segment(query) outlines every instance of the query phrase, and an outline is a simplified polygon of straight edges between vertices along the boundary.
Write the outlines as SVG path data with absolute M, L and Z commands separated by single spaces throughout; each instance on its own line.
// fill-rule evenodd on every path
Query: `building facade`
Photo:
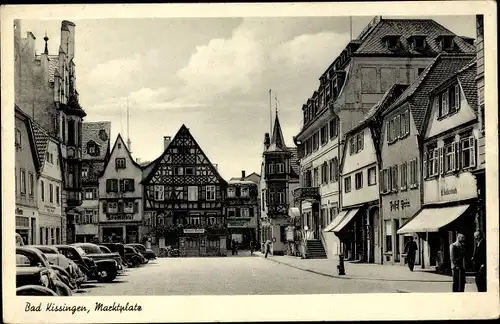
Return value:
M 144 235 L 143 230 L 143 186 L 141 185 L 142 175 L 142 168 L 132 157 L 129 150 L 120 134 L 119 134 L 103 169 L 102 175 L 99 179 L 99 242 L 106 242 L 140 243 Z
M 410 235 L 415 237 L 421 253 L 425 238 L 418 236 L 418 232 L 409 232 L 397 234 L 397 231 L 421 209 L 423 191 L 422 184 L 422 153 L 422 144 L 425 133 L 425 119 L 429 109 L 429 95 L 436 86 L 467 65 L 473 57 L 469 54 L 440 54 L 402 94 L 383 114 L 381 150 L 381 170 L 380 181 L 381 207 L 383 219 L 382 229 L 384 262 L 404 264 L 404 247 Z
M 62 235 L 62 241 L 75 242 L 75 218 L 80 212 L 79 206 L 82 202 L 81 171 L 81 143 L 82 121 L 86 114 L 80 105 L 76 88 L 76 75 L 74 59 L 75 55 L 75 23 L 66 20 L 62 21 L 60 44 L 57 55 L 49 55 L 48 37 L 44 36 L 45 48 L 44 53 L 36 54 L 35 49 L 36 37 L 29 31 L 26 38 L 21 38 L 21 20 L 14 20 L 15 76 L 15 102 L 20 109 L 34 120 L 51 136 L 57 139 L 60 147 L 64 181 L 61 197 L 62 203 L 62 213 L 66 215 L 66 230 Z
M 343 185 L 341 196 L 342 204 L 342 210 L 322 232 L 325 236 L 333 232 L 342 242 L 342 253 L 346 260 L 357 260 L 372 263 L 382 263 L 382 241 L 379 235 L 380 220 L 379 191 L 379 181 L 381 113 L 401 95 L 408 85 L 395 84 L 388 90 L 377 104 L 373 106 L 361 122 L 345 134 L 345 142 L 343 156 L 340 170 L 342 175 L 340 180 Z
M 302 108 L 304 124 L 296 138 L 296 144 L 300 147 L 302 187 L 295 195 L 309 201 L 302 204 L 302 213 L 303 223 L 311 223 L 314 229 L 311 237 L 321 240 L 327 247 L 328 256 L 332 256 L 338 253 L 338 247 L 332 235 L 320 235 L 321 229 L 326 227 L 337 215 L 342 203 L 340 195 L 342 184 L 336 176 L 343 149 L 345 133 L 358 123 L 394 83 L 411 84 L 439 53 L 445 51 L 471 51 L 473 47 L 468 40 L 462 39 L 432 20 L 386 19 L 376 17 L 365 29 L 357 39 L 351 41 L 323 74 L 320 78 L 320 86 Z
M 48 245 L 59 244 L 63 243 L 63 239 L 62 234 L 65 230 L 66 220 L 62 211 L 62 203 L 61 198 L 62 188 L 62 166 L 58 141 L 49 135 L 37 124 L 33 124 L 34 137 L 41 168 L 41 173 L 37 182 L 38 190 L 38 212 L 39 216 L 38 223 L 38 243 Z
M 228 231 L 230 241 L 228 245 L 229 247 L 233 241 L 238 243 L 238 248 L 245 249 L 250 249 L 250 242 L 257 243 L 258 215 L 259 211 L 258 196 L 259 198 L 258 183 L 246 179 L 245 171 L 242 171 L 242 178 L 231 178 L 228 183 L 225 206 Z
M 276 114 L 272 136 L 270 137 L 268 133 L 265 134 L 262 168 L 261 172 L 262 176 L 260 186 L 261 194 L 261 243 L 263 244 L 268 240 L 272 242 L 272 248 L 273 254 L 281 254 L 291 253 L 295 248 L 296 240 L 295 233 L 298 228 L 295 220 L 289 216 L 289 210 L 293 203 L 293 192 L 298 186 L 299 177 L 298 172 L 298 157 L 296 148 L 287 147 L 285 142 L 277 113 Z
M 169 246 L 178 248 L 184 256 L 226 256 L 227 225 L 224 213 L 224 204 L 227 187 L 226 181 L 221 177 L 216 168 L 210 161 L 185 125 L 182 126 L 172 140 L 164 138 L 165 150 L 159 158 L 144 167 L 142 185 L 144 189 L 144 211 L 150 219 L 144 219 L 152 230 L 149 234 L 155 238 L 154 242 L 158 244 L 158 248 Z
M 111 122 L 84 122 L 82 129 L 82 148 L 83 152 L 82 161 L 82 178 L 83 200 L 81 207 L 81 211 L 75 221 L 75 233 L 77 242 L 87 242 L 92 241 L 99 236 L 99 179 L 104 170 L 104 166 L 108 161 L 110 153 L 110 146 Z
M 441 273 L 450 273 L 450 262 L 449 245 L 454 242 L 458 233 L 464 233 L 467 239 L 472 241 L 477 219 L 477 188 L 475 178 L 472 172 L 477 168 L 478 147 L 477 142 L 480 132 L 477 120 L 477 98 L 475 82 L 476 72 L 476 59 L 451 77 L 445 78 L 430 94 L 430 109 L 425 119 L 426 129 L 424 135 L 422 164 L 423 180 L 423 205 L 415 217 L 400 229 L 398 233 L 416 232 L 421 234 L 425 239 L 422 249 L 424 265 L 436 266 Z M 466 269 L 472 270 L 471 256 L 473 252 L 471 248 L 466 248 Z
M 31 118 L 15 105 L 15 185 L 16 207 L 15 211 L 16 223 L 16 232 L 22 237 L 25 244 L 36 244 L 40 242 L 37 236 L 38 230 L 38 194 L 37 179 L 40 174 L 40 166 L 35 143 Z

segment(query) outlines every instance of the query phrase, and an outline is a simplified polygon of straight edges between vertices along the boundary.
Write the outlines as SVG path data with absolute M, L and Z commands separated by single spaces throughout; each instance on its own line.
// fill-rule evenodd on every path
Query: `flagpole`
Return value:
M 269 89 L 269 104 L 270 120 L 270 136 L 272 133 L 272 91 L 273 90 Z

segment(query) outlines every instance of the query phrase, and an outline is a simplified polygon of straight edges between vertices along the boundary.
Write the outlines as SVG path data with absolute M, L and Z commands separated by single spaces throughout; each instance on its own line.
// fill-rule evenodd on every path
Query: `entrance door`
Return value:
M 375 237 L 375 232 L 379 219 L 379 212 L 378 207 L 374 207 L 370 209 L 368 216 L 367 229 L 367 244 L 366 248 L 368 252 L 368 263 L 375 263 L 375 249 L 377 243 Z

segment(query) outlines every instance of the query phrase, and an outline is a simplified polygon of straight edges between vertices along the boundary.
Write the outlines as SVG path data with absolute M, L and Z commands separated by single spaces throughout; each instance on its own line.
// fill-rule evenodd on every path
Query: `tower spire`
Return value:
M 44 54 L 48 55 L 48 41 L 49 39 L 47 35 L 47 31 L 45 31 L 45 35 L 43 39 L 44 39 L 45 43 L 45 45 Z

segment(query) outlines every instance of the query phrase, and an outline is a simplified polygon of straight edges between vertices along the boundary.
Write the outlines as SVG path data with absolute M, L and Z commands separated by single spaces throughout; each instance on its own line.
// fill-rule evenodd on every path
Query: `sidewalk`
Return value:
M 440 275 L 416 268 L 411 272 L 406 266 L 392 265 L 384 265 L 360 263 L 357 264 L 346 262 L 344 264 L 346 275 L 339 276 L 337 272 L 338 259 L 301 259 L 296 257 L 286 256 L 268 256 L 267 260 L 285 265 L 302 270 L 325 276 L 348 280 L 350 279 L 363 280 L 371 280 L 384 281 L 393 288 L 396 292 L 451 292 L 452 288 L 452 279 L 450 276 Z M 474 279 L 468 277 L 465 292 L 478 292 L 474 283 Z M 261 252 L 254 253 L 261 257 L 265 257 Z

